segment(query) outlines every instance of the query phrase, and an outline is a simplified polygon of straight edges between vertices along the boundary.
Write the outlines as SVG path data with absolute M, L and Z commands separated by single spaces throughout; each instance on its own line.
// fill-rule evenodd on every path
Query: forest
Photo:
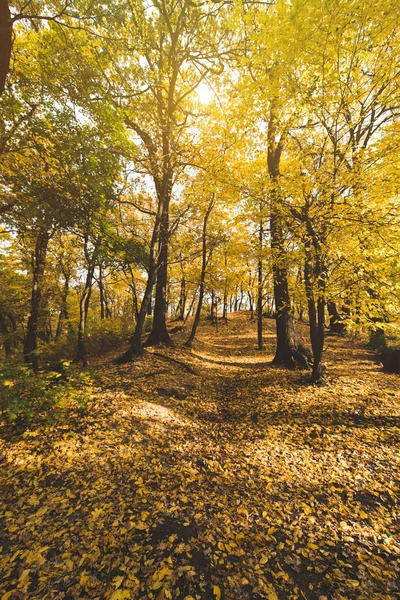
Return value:
M 45 0 L 0 0 L 0 599 L 307 600 L 391 600 L 400 596 L 399 490 L 400 362 L 400 17 L 398 0 Z

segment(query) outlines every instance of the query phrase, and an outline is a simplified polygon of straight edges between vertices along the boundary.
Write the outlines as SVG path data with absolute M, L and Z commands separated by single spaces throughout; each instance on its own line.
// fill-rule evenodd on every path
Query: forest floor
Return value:
M 192 369 L 148 352 L 140 362 L 116 367 L 112 354 L 93 363 L 90 399 L 85 410 L 71 409 L 61 422 L 39 424 L 0 442 L 1 545 L 0 586 L 2 600 L 49 599 L 168 599 L 185 600 L 382 599 L 400 598 L 400 546 L 395 530 L 398 505 L 400 376 L 384 374 L 364 349 L 351 340 L 328 337 L 326 359 L 329 374 L 324 386 L 305 385 L 306 373 L 271 367 L 275 322 L 266 319 L 265 352 L 255 350 L 256 324 L 247 313 L 230 315 L 228 325 L 203 324 L 192 351 L 178 346 L 188 332 L 175 334 L 176 346 L 155 351 L 176 359 Z

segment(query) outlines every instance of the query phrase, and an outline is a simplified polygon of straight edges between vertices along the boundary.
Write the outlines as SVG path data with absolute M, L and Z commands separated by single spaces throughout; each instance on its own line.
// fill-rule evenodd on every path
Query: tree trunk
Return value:
M 345 331 L 345 326 L 339 313 L 336 304 L 332 301 L 328 301 L 327 306 L 329 317 L 329 325 L 330 333 L 335 334 L 342 336 Z
M 260 219 L 259 234 L 259 247 L 258 270 L 258 275 L 257 298 L 257 331 L 258 349 L 261 350 L 263 349 L 263 306 L 263 264 L 262 260 L 263 240 L 263 223 Z M 263 208 L 260 206 L 260 210 Z
M 168 253 L 169 235 L 169 213 L 170 191 L 168 190 L 165 195 L 160 227 L 159 250 L 155 296 L 155 302 L 152 329 L 145 345 L 151 346 L 163 343 L 168 345 L 172 345 L 172 341 L 169 335 L 166 324 L 167 304 L 167 300 L 166 296 L 167 292 Z
M 182 276 L 181 280 L 181 284 L 180 295 L 177 310 L 178 315 L 178 319 L 183 321 L 185 316 L 186 305 L 187 301 L 186 282 L 185 276 Z
M 128 268 L 130 273 L 131 279 L 131 284 L 130 286 L 132 291 L 133 313 L 134 318 L 135 322 L 137 322 L 139 317 L 138 300 L 137 298 L 136 283 L 134 275 L 132 268 L 130 264 L 128 264 Z
M 47 249 L 49 240 L 49 233 L 39 228 L 37 234 L 32 264 L 33 275 L 31 296 L 30 315 L 28 320 L 24 345 L 24 358 L 26 363 L 31 364 L 35 374 L 38 370 L 37 342 L 38 334 L 38 323 L 41 307 Z
M 103 320 L 105 319 L 105 305 L 104 288 L 102 274 L 102 266 L 100 263 L 99 268 L 99 276 L 98 283 L 100 299 L 100 319 Z
M 295 332 L 293 315 L 290 302 L 284 233 L 281 212 L 281 205 L 279 189 L 280 161 L 282 150 L 281 143 L 276 144 L 275 114 L 271 111 L 268 135 L 269 140 L 268 151 L 268 169 L 272 187 L 270 197 L 271 203 L 270 224 L 271 244 L 273 267 L 273 274 L 276 320 L 277 346 L 273 364 L 294 367 L 296 363 L 306 361 L 304 354 L 304 348 L 299 337 Z
M 64 284 L 62 295 L 62 304 L 58 320 L 55 337 L 56 341 L 61 336 L 63 323 L 67 321 L 69 317 L 68 310 L 68 304 L 67 304 L 69 292 L 69 277 L 65 275 L 65 279 Z
M 80 310 L 79 317 L 77 351 L 77 361 L 81 361 L 84 367 L 86 367 L 88 363 L 87 358 L 87 354 L 85 340 L 86 326 L 93 281 L 95 264 L 89 264 L 84 289 L 81 297 L 79 306 Z
M 4 313 L 0 312 L 0 333 L 3 337 L 3 342 L 4 350 L 6 358 L 9 358 L 12 354 L 14 342 L 13 338 L 17 328 L 17 324 L 13 315 L 9 313 Z M 11 331 L 9 330 L 11 325 Z
M 145 291 L 142 300 L 134 332 L 131 339 L 130 346 L 126 352 L 116 360 L 117 364 L 128 362 L 142 355 L 144 351 L 142 340 L 143 332 L 146 316 L 151 305 L 151 299 L 153 287 L 157 276 L 157 257 L 156 248 L 159 235 L 163 211 L 163 204 L 159 201 L 150 244 L 148 276 Z
M 87 271 L 85 283 L 79 306 L 80 310 L 79 315 L 78 336 L 77 345 L 77 354 L 76 361 L 81 361 L 84 367 L 86 367 L 88 363 L 87 359 L 86 342 L 85 344 L 87 319 L 93 283 L 95 267 L 100 249 L 101 239 L 98 237 L 95 242 L 92 252 L 90 257 L 88 246 L 88 237 L 85 237 L 84 251 L 87 264 Z
M 4 92 L 6 78 L 9 72 L 12 46 L 12 22 L 10 13 L 8 0 L 0 0 L 0 95 Z
M 199 325 L 204 295 L 204 288 L 206 271 L 207 265 L 211 257 L 212 250 L 207 258 L 207 225 L 210 214 L 214 205 L 214 194 L 211 199 L 203 220 L 202 239 L 202 263 L 200 276 L 199 293 L 199 297 L 195 316 L 190 335 L 185 344 L 186 347 L 191 347 L 196 335 L 198 325 Z M 212 292 L 212 306 L 213 304 L 213 298 L 214 292 Z
M 313 366 L 310 381 L 314 383 L 318 382 L 321 378 L 323 374 L 322 355 L 323 357 L 325 329 L 325 284 L 326 274 L 321 249 L 321 245 L 310 223 L 307 224 L 310 231 L 310 237 L 305 240 L 305 259 L 304 278 L 309 318 L 310 339 L 313 353 Z M 317 294 L 317 300 L 314 299 Z

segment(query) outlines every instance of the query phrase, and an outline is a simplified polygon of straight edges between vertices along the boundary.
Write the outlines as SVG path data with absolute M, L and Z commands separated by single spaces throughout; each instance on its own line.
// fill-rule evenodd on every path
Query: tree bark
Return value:
M 68 310 L 68 305 L 67 300 L 68 302 L 69 288 L 69 276 L 64 274 L 65 279 L 63 288 L 62 297 L 62 303 L 57 325 L 55 337 L 56 341 L 61 336 L 62 332 L 63 323 L 67 321 L 69 317 Z
M 163 343 L 171 346 L 172 341 L 169 335 L 166 324 L 167 304 L 167 300 L 166 296 L 167 292 L 168 253 L 169 231 L 169 197 L 167 197 L 165 203 L 161 221 L 158 264 L 155 297 L 154 313 L 153 316 L 152 329 L 145 345 L 151 346 Z
M 100 239 L 97 237 L 91 256 L 89 256 L 88 243 L 87 237 L 85 240 L 85 256 L 88 265 L 85 283 L 79 306 L 80 309 L 79 314 L 78 337 L 77 344 L 77 354 L 76 359 L 79 363 L 81 361 L 83 366 L 86 367 L 88 363 L 87 356 L 87 352 L 85 340 L 86 336 L 86 331 L 87 319 L 93 283 L 95 266 L 97 261 L 97 257 L 100 247 Z
M 152 292 L 157 276 L 157 268 L 159 263 L 156 250 L 157 243 L 159 236 L 160 229 L 163 212 L 163 205 L 161 201 L 158 204 L 157 213 L 155 219 L 149 251 L 149 259 L 148 276 L 145 291 L 142 300 L 134 332 L 131 339 L 130 346 L 126 352 L 116 360 L 117 364 L 122 364 L 130 361 L 142 355 L 144 351 L 142 339 L 145 321 L 151 301 Z
M 8 0 L 0 0 L 0 95 L 3 93 L 7 76 L 9 72 L 12 46 L 12 23 Z
M 270 197 L 271 206 L 270 211 L 270 225 L 274 291 L 275 303 L 277 344 L 275 356 L 272 363 L 289 367 L 294 367 L 298 363 L 307 362 L 304 352 L 304 348 L 299 337 L 296 333 L 294 327 L 294 320 L 290 301 L 288 279 L 288 273 L 282 215 L 281 210 L 280 185 L 279 181 L 280 175 L 280 163 L 283 147 L 282 142 L 276 142 L 276 118 L 273 110 L 271 113 L 268 131 L 268 169 L 272 187 Z
M 259 231 L 259 247 L 258 270 L 257 302 L 257 333 L 258 349 L 261 350 L 263 349 L 263 293 L 263 264 L 262 260 L 263 240 L 263 222 L 260 218 Z M 260 211 L 262 210 L 262 206 L 260 204 Z
M 203 220 L 202 239 L 202 263 L 200 276 L 199 293 L 199 297 L 193 325 L 188 339 L 184 346 L 191 347 L 196 335 L 197 330 L 200 320 L 204 294 L 205 278 L 207 265 L 210 259 L 211 253 L 207 258 L 207 225 L 214 203 L 214 195 L 213 195 L 208 206 Z M 213 304 L 213 291 L 212 293 L 212 306 Z
M 30 309 L 30 314 L 28 320 L 24 345 L 24 358 L 26 363 L 31 365 L 34 372 L 37 373 L 39 365 L 37 353 L 38 325 L 41 307 L 46 259 L 49 237 L 48 232 L 42 229 L 38 229 L 36 238 L 35 247 L 32 263 L 32 272 L 33 276 L 32 285 Z

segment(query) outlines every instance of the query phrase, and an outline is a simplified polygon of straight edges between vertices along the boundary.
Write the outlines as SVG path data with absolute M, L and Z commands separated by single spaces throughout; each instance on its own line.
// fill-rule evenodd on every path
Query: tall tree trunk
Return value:
M 3 314 L 0 310 L 0 333 L 3 337 L 3 344 L 6 358 L 9 358 L 12 354 L 14 343 L 14 335 L 17 329 L 17 325 L 14 316 L 10 313 L 4 312 Z
M 270 117 L 268 132 L 268 169 L 272 187 L 270 195 L 270 227 L 273 268 L 274 295 L 275 299 L 277 346 L 273 364 L 282 365 L 292 367 L 298 362 L 306 362 L 306 358 L 301 341 L 294 328 L 294 322 L 289 293 L 288 273 L 283 225 L 283 221 L 281 213 L 280 182 L 280 163 L 283 146 L 282 141 L 276 143 L 276 117 L 272 109 Z
M 228 315 L 227 317 L 228 309 L 228 284 L 226 271 L 227 269 L 227 257 L 225 253 L 225 281 L 223 299 L 223 309 L 222 318 L 225 323 L 228 323 Z
M 99 269 L 99 274 L 98 283 L 100 299 L 100 319 L 104 321 L 106 313 L 105 306 L 105 298 L 104 289 L 103 278 L 102 265 L 100 262 Z
M 0 0 L 0 95 L 4 92 L 6 78 L 9 72 L 12 46 L 12 22 L 10 13 L 8 0 Z
M 202 239 L 202 263 L 200 276 L 199 293 L 199 297 L 193 325 L 188 339 L 184 346 L 191 347 L 196 335 L 197 330 L 200 320 L 202 305 L 203 304 L 204 292 L 205 278 L 207 265 L 211 257 L 212 250 L 207 258 L 207 225 L 214 203 L 215 196 L 213 195 L 208 206 L 203 220 Z M 212 291 L 212 306 L 213 304 L 213 293 Z
M 259 247 L 258 270 L 257 300 L 257 333 L 258 349 L 261 350 L 263 349 L 263 263 L 262 259 L 263 243 L 263 222 L 260 218 L 259 231 Z M 262 209 L 262 205 L 260 205 L 260 213 Z
M 180 295 L 177 310 L 178 315 L 178 319 L 183 321 L 185 317 L 186 306 L 187 300 L 186 283 L 186 279 L 184 275 L 183 275 L 181 279 L 181 284 Z
M 94 243 L 94 247 L 90 256 L 88 246 L 88 237 L 85 236 L 84 249 L 87 265 L 87 272 L 83 292 L 80 300 L 79 309 L 78 341 L 77 339 L 77 352 L 76 361 L 81 361 L 84 367 L 86 367 L 88 363 L 87 359 L 86 340 L 86 329 L 89 307 L 93 284 L 95 267 L 100 249 L 101 239 L 98 237 Z
M 67 321 L 69 317 L 68 310 L 69 281 L 69 276 L 64 275 L 65 279 L 62 294 L 62 303 L 57 325 L 55 337 L 56 341 L 60 337 L 62 332 L 63 322 Z
M 171 182 L 167 177 L 167 182 L 163 185 L 167 188 L 161 192 L 163 196 L 163 209 L 161 219 L 159 239 L 159 252 L 157 270 L 157 277 L 155 295 L 155 300 L 152 329 L 145 345 L 151 346 L 163 343 L 171 346 L 172 341 L 169 335 L 166 324 L 167 304 L 167 297 L 168 252 L 169 238 L 169 210 L 171 187 Z
M 163 211 L 163 203 L 159 202 L 150 243 L 149 254 L 149 259 L 148 276 L 145 291 L 142 300 L 134 332 L 132 336 L 128 350 L 120 357 L 115 361 L 119 364 L 130 361 L 142 355 L 144 351 L 142 339 L 145 321 L 148 310 L 151 305 L 151 299 L 153 287 L 156 281 L 158 264 L 156 248 L 159 235 Z
M 137 322 L 139 317 L 138 300 L 137 296 L 136 283 L 134 275 L 132 268 L 130 264 L 128 264 L 128 268 L 130 273 L 131 278 L 131 282 L 130 286 L 132 291 L 133 313 L 134 318 L 135 322 Z
M 187 319 L 188 319 L 192 312 L 197 295 L 198 291 L 198 289 L 197 287 L 194 291 L 192 299 L 190 303 L 189 308 L 184 317 L 184 323 L 186 323 Z
M 77 361 L 81 361 L 84 367 L 88 365 L 85 338 L 88 313 L 93 282 L 94 271 L 95 265 L 91 263 L 88 267 L 84 289 L 81 297 L 79 306 L 80 310 L 79 315 L 78 336 L 77 345 Z
M 321 245 L 310 223 L 308 221 L 307 226 L 310 235 L 305 241 L 305 259 L 304 278 L 306 295 L 308 307 L 310 338 L 313 354 L 313 367 L 310 382 L 315 383 L 321 379 L 323 373 L 322 359 L 324 346 L 325 328 L 325 289 L 326 273 L 321 249 Z
M 30 315 L 28 320 L 24 345 L 24 356 L 25 362 L 32 365 L 34 372 L 38 371 L 37 341 L 38 335 L 38 323 L 41 307 L 46 257 L 49 239 L 49 235 L 47 231 L 38 228 L 36 239 L 35 248 L 32 263 L 32 272 L 33 276 L 32 285 L 30 309 Z

